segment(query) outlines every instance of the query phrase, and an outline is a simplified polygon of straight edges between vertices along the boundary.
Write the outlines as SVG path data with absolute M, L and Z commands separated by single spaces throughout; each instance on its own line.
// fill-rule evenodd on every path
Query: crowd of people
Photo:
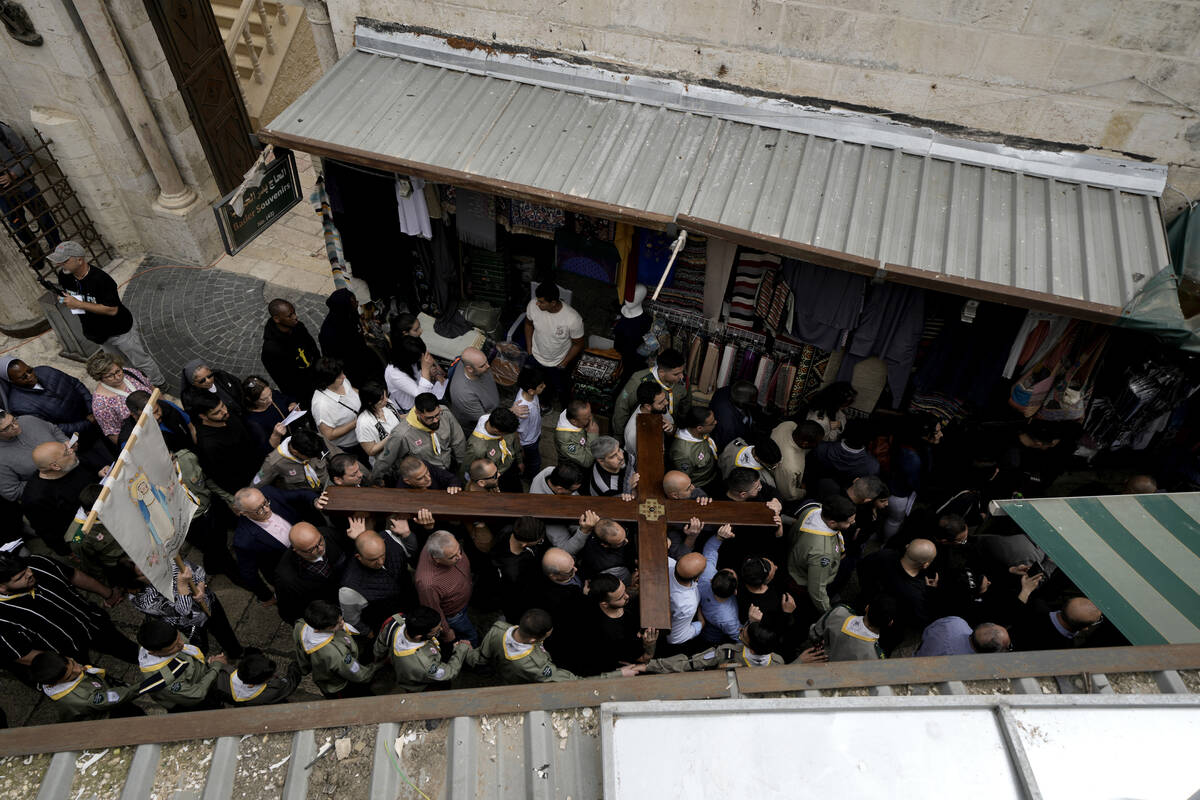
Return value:
M 16 539 L 28 527 L 51 555 L 12 546 L 0 554 L 0 659 L 7 670 L 54 701 L 63 719 L 140 714 L 143 695 L 170 711 L 282 702 L 306 674 L 326 697 L 360 696 L 381 685 L 408 692 L 451 686 L 464 669 L 504 682 L 537 682 L 747 666 L 996 652 L 1120 642 L 1120 636 L 1032 541 L 986 511 L 989 499 L 1042 492 L 1065 467 L 1062 430 L 1046 424 L 1013 425 L 988 438 L 949 429 L 929 414 L 859 414 L 851 385 L 837 382 L 820 390 L 794 419 L 766 419 L 753 386 L 739 381 L 699 403 L 683 379 L 684 357 L 669 348 L 627 379 L 606 422 L 587 401 L 571 398 L 567 369 L 583 347 L 579 316 L 546 281 L 529 305 L 525 333 L 533 352 L 512 388 L 497 385 L 486 353 L 472 346 L 447 367 L 430 356 L 415 316 L 394 317 L 386 350 L 364 337 L 349 290 L 334 291 L 317 341 L 283 298 L 268 304 L 261 355 L 266 375 L 235 376 L 201 359 L 184 365 L 179 394 L 154 401 L 151 411 L 198 507 L 188 534 L 191 558 L 175 568 L 171 595 L 154 588 L 102 524 L 83 531 L 80 512 L 94 504 L 110 465 L 163 380 L 129 361 L 138 350 L 104 346 L 86 364 L 93 388 L 51 367 L 0 358 L 0 493 L 5 539 Z M 668 526 L 670 629 L 639 627 L 637 531 L 588 509 L 577 520 L 523 515 L 509 520 L 439 519 L 427 509 L 379 515 L 328 510 L 328 487 L 390 487 L 442 493 L 522 493 L 637 499 L 639 486 L 637 422 L 642 414 L 660 415 L 666 471 L 658 488 L 672 500 L 766 504 L 774 525 L 704 524 L 698 519 Z M 239 639 L 209 581 L 222 572 L 293 626 L 295 658 L 282 666 Z M 91 663 L 97 651 L 140 666 L 142 681 L 124 686 Z M 145 616 L 134 642 L 116 629 L 104 608 L 127 600 Z M 129 315 L 114 292 L 78 302 L 84 319 Z M 87 276 L 67 242 L 49 258 Z M 1144 475 L 1128 491 L 1153 491 Z

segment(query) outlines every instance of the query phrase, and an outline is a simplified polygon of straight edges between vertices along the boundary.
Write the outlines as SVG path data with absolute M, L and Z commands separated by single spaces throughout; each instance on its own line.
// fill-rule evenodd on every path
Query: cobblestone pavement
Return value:
M 219 269 L 202 269 L 165 265 L 158 259 L 147 259 L 134 276 L 123 299 L 138 321 L 150 352 L 177 393 L 183 364 L 192 359 L 204 359 L 213 366 L 243 378 L 251 374 L 265 374 L 260 358 L 263 328 L 267 318 L 266 303 L 277 296 L 295 304 L 301 319 L 315 338 L 325 315 L 324 296 L 302 292 L 245 275 Z

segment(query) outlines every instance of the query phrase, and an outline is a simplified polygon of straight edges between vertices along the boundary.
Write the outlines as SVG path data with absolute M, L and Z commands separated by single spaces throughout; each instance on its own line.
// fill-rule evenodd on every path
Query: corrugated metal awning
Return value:
M 1133 644 L 1200 643 L 1200 493 L 1176 493 L 993 501 L 993 510 L 1009 515 L 1069 576 Z
M 359 23 L 357 47 L 258 135 L 263 141 L 477 189 L 658 227 L 677 222 L 685 228 L 830 266 L 915 285 L 1112 322 L 1147 279 L 1169 264 L 1157 196 L 1165 183 L 1165 167 L 1074 153 L 1020 150 L 991 143 L 959 140 L 876 116 L 813 107 L 548 59 L 451 46 L 441 38 L 389 31 L 386 25 Z

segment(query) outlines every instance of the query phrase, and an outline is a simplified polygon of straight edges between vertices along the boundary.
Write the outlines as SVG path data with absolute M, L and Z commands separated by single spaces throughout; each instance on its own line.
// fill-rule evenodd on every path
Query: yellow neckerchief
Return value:
M 837 542 L 836 548 L 839 555 L 843 554 L 845 550 L 843 534 L 828 527 L 820 516 L 822 508 L 818 507 L 812 510 L 801 522 L 800 531 L 826 537 L 836 536 Z M 816 514 L 816 520 L 810 524 L 809 520 Z
M 156 671 L 177 657 L 190 656 L 197 659 L 203 664 L 205 660 L 204 653 L 192 644 L 185 644 L 182 650 L 173 655 L 164 657 L 152 654 L 143 647 L 139 652 L 139 667 L 142 672 L 152 672 Z
M 717 449 L 714 441 L 707 435 L 702 438 L 698 438 L 686 428 L 681 428 L 676 435 L 678 439 L 690 442 L 707 442 L 714 456 L 717 456 Z
M 424 642 L 415 642 L 407 638 L 405 625 L 402 623 L 397 625 L 393 634 L 393 638 L 392 643 L 394 656 L 401 657 L 411 655 L 419 650 L 427 644 L 432 644 L 433 651 L 436 655 L 440 652 L 434 639 L 431 639 Z
M 503 652 L 506 659 L 510 661 L 518 660 L 528 656 L 534 651 L 534 645 L 517 642 L 513 634 L 518 627 L 514 625 L 505 632 L 503 639 Z M 514 655 L 510 655 L 510 648 L 528 648 Z
M 748 648 L 744 646 L 741 653 L 742 659 L 746 666 L 750 667 L 767 666 L 771 664 L 772 657 L 770 653 L 765 657 L 766 659 L 765 663 L 761 664 L 755 664 L 750 659 Z M 762 656 L 757 656 L 755 657 L 762 658 Z
M 841 628 L 841 632 L 856 639 L 873 643 L 879 639 L 879 634 L 873 632 L 868 629 L 862 616 L 856 616 L 852 615 L 846 619 Z
M 287 447 L 291 437 L 284 439 L 276 450 L 283 458 L 294 463 L 302 464 L 306 480 L 310 488 L 317 489 L 320 485 L 320 480 L 317 474 L 308 461 L 302 462 L 291 454 Z
M 301 643 L 306 654 L 312 654 L 332 641 L 336 632 L 328 631 L 317 631 L 305 622 L 301 632 Z M 358 633 L 356 629 L 347 623 L 343 623 L 343 630 L 350 634 Z
M 440 454 L 440 445 L 436 433 L 421 422 L 417 416 L 417 412 L 414 406 L 405 416 L 405 421 L 412 427 L 418 430 L 424 431 L 430 434 L 430 438 L 433 448 L 435 454 Z
M 752 445 L 747 445 L 737 451 L 734 462 L 736 467 L 741 467 L 753 469 L 760 472 L 763 468 L 762 464 L 749 452 L 752 450 Z
M 35 598 L 36 586 L 27 591 L 10 595 L 0 594 L 0 602 L 4 602 L 28 595 L 29 596 Z
M 254 685 L 245 683 L 238 676 L 236 669 L 230 675 L 230 686 L 231 694 L 235 702 L 246 702 L 255 698 L 261 694 L 267 686 L 266 682 L 256 687 Z
M 674 409 L 674 402 L 673 387 L 668 386 L 658 377 L 657 365 L 649 369 L 652 379 L 665 390 L 668 397 L 668 413 L 673 415 Z
M 83 679 L 91 675 L 103 677 L 105 673 L 105 669 L 89 666 L 85 666 L 80 675 L 72 681 L 51 685 L 43 685 L 42 689 L 45 694 L 53 700 L 60 699 L 73 691 Z
M 556 431 L 571 432 L 579 432 L 583 431 L 583 428 L 572 426 L 568 418 L 565 408 L 561 413 L 557 424 Z
M 479 420 L 475 429 L 471 435 L 489 441 L 498 440 L 503 458 L 506 460 L 511 457 L 511 452 L 507 445 L 503 436 L 494 436 L 487 432 L 486 427 L 486 423 L 490 418 L 490 414 Z

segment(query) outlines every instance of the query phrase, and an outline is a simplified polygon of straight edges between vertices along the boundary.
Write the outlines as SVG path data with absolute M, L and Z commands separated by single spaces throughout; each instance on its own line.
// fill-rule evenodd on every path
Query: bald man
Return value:
M 1123 494 L 1152 494 L 1158 492 L 1158 486 L 1156 481 L 1152 476 L 1146 475 L 1136 475 L 1129 478 L 1126 482 L 1123 488 Z
M 499 407 L 499 393 L 487 359 L 482 351 L 474 347 L 468 347 L 462 352 L 458 365 L 454 370 L 449 383 L 450 405 L 453 415 L 464 431 L 473 430 L 480 416 L 487 414 Z M 528 407 L 524 413 L 528 415 Z
M 70 549 L 65 538 L 66 531 L 71 526 L 80 503 L 80 495 L 83 489 L 96 481 L 95 475 L 87 469 L 76 469 L 80 463 L 73 448 L 63 441 L 46 441 L 34 447 L 31 456 L 37 471 L 26 483 L 21 500 L 25 516 L 39 537 L 56 553 L 62 556 L 70 556 Z
M 694 485 L 690 477 L 686 473 L 676 470 L 666 471 L 663 477 L 663 490 L 668 498 L 678 500 L 688 500 L 695 499 L 699 505 L 706 505 L 712 501 L 703 490 Z
M 585 577 L 589 579 L 603 573 L 611 574 L 626 583 L 631 581 L 636 559 L 635 550 L 624 527 L 618 522 L 611 519 L 597 518 L 595 514 L 589 510 L 585 513 L 581 529 L 591 523 L 591 535 L 587 540 L 579 555 L 579 565 Z
M 307 521 L 293 525 L 289 533 L 290 548 L 281 558 L 275 572 L 275 588 L 280 616 L 290 624 L 300 618 L 308 604 L 315 600 L 323 600 L 337 605 L 342 578 L 348 559 L 332 538 L 328 538 L 316 527 Z
M 1087 597 L 1075 597 L 1068 600 L 1059 611 L 1052 610 L 1041 598 L 1033 596 L 1045 577 L 1044 573 L 1033 576 L 1021 574 L 1021 591 L 1017 597 L 1023 607 L 1022 612 L 1012 629 L 1013 646 L 1018 650 L 1031 650 L 1064 649 L 1083 645 L 1086 639 L 1104 620 L 1101 610 Z M 1018 567 L 1023 574 L 1028 567 Z
M 352 528 L 363 528 L 354 538 L 357 554 L 348 562 L 342 577 L 338 598 L 344 620 L 363 633 L 375 630 L 393 613 L 416 608 L 416 591 L 408 569 L 408 564 L 417 551 L 415 537 L 405 529 L 405 535 L 401 537 L 387 533 L 381 535 L 372 530 L 366 530 L 361 520 L 351 519 Z
M 273 603 L 273 593 L 262 578 L 272 579 L 279 562 L 290 545 L 289 536 L 292 526 L 299 522 L 319 522 L 319 515 L 314 506 L 315 492 L 303 490 L 289 490 L 264 485 L 239 489 L 234 496 L 233 511 L 238 517 L 232 542 L 241 585 L 254 592 L 260 601 L 269 604 Z
M 671 619 L 671 629 L 665 640 L 660 639 L 658 650 L 660 657 L 683 653 L 691 655 L 705 648 L 708 644 L 698 636 L 705 622 L 700 609 L 700 595 L 698 579 L 706 567 L 706 559 L 702 553 L 689 553 L 677 560 L 668 557 L 669 581 L 669 596 Z
M 891 595 L 897 602 L 895 624 L 881 636 L 881 646 L 888 653 L 906 633 L 920 633 L 934 620 L 943 616 L 937 590 L 941 577 L 928 569 L 937 556 L 937 546 L 930 539 L 913 539 L 902 553 L 886 548 L 872 555 L 860 562 L 859 571 L 861 597 L 872 597 L 881 592 Z

